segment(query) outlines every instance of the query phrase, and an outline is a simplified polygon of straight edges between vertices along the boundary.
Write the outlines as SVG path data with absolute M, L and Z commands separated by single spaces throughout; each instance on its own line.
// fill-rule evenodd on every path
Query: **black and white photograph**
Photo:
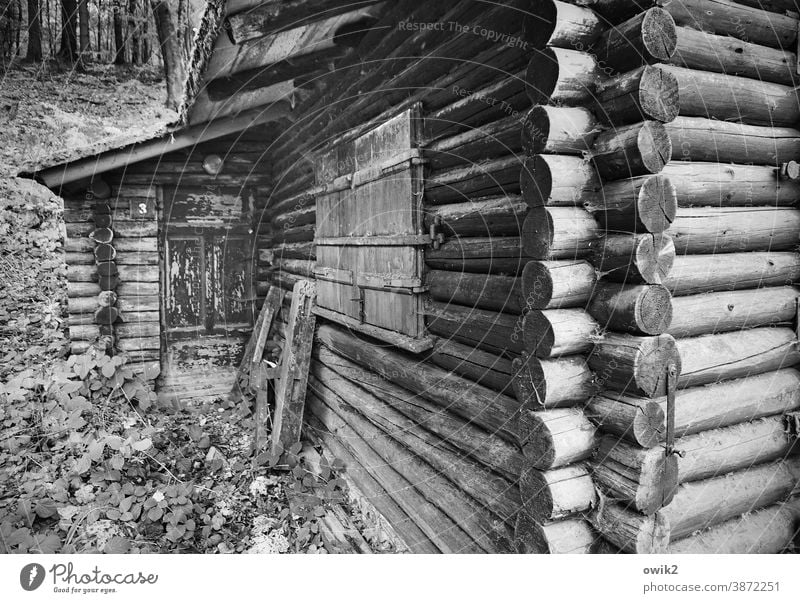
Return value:
M 794 558 L 800 542 L 800 0 L 0 0 L 0 586 L 7 601 L 132 600 L 186 596 L 201 601 L 252 595 L 288 599 L 272 582 L 305 583 L 304 598 L 343 601 L 542 599 L 797 601 L 800 589 Z

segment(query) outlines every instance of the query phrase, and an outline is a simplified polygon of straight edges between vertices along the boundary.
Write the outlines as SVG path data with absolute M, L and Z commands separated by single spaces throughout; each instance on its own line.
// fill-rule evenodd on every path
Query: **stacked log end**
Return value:
M 797 322 L 796 248 L 800 235 L 797 209 L 791 208 L 796 182 L 780 179 L 779 168 L 800 145 L 797 127 L 798 96 L 786 86 L 796 79 L 789 64 L 770 70 L 765 66 L 779 54 L 761 33 L 761 26 L 796 37 L 797 19 L 731 3 L 711 6 L 701 1 L 640 11 L 635 3 L 607 0 L 594 7 L 616 26 L 598 40 L 598 60 L 616 70 L 598 86 L 597 119 L 610 127 L 596 136 L 590 154 L 602 185 L 599 191 L 582 192 L 588 207 L 598 213 L 605 232 L 588 257 L 602 275 L 589 309 L 603 330 L 588 361 L 602 390 L 587 405 L 588 414 L 603 435 L 591 463 L 593 478 L 604 500 L 592 517 L 593 526 L 614 546 L 629 552 L 777 552 L 788 544 L 792 514 L 780 504 L 790 495 L 797 468 L 796 447 L 781 418 L 798 404 L 796 336 L 791 329 Z M 721 26 L 717 9 L 732 15 L 748 15 L 748 22 L 736 33 Z M 769 76 L 765 83 L 738 58 L 745 48 Z M 722 40 L 715 57 L 698 50 Z

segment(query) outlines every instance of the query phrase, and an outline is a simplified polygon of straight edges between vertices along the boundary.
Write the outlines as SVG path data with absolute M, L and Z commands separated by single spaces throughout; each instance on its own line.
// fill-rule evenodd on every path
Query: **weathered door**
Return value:
M 240 191 L 216 188 L 190 189 L 165 190 L 162 236 L 163 267 L 162 328 L 162 375 L 159 392 L 162 397 L 195 398 L 209 399 L 230 392 L 238 365 L 253 322 L 252 291 L 253 241 L 249 222 L 251 202 L 249 196 Z

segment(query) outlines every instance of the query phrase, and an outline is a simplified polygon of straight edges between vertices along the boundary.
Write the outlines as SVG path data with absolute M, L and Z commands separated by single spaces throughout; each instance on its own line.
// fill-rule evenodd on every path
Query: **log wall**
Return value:
M 790 45 L 720 30 L 716 21 L 703 18 L 705 0 L 695 0 L 697 22 L 669 8 L 624 0 L 570 3 L 553 0 L 536 4 L 529 19 L 509 19 L 501 9 L 477 16 L 468 2 L 414 3 L 387 11 L 381 36 L 368 34 L 361 49 L 375 66 L 341 69 L 299 108 L 300 118 L 276 144 L 276 182 L 261 222 L 259 257 L 273 265 L 259 273 L 259 292 L 314 276 L 316 199 L 322 192 L 307 158 L 328 142 L 355 137 L 415 102 L 422 102 L 426 229 L 433 239 L 427 252 L 427 328 L 438 339 L 431 353 L 414 357 L 320 322 L 312 368 L 308 427 L 347 456 L 353 480 L 380 494 L 398 532 L 405 523 L 411 550 L 559 552 L 593 552 L 615 548 L 629 552 L 779 550 L 787 544 L 791 517 L 782 507 L 796 464 L 791 438 L 782 431 L 781 416 L 800 405 L 795 337 L 800 230 L 796 182 L 778 178 L 778 167 L 800 148 Z M 479 23 L 526 42 L 503 48 L 426 31 L 403 37 L 391 25 L 398 20 Z M 698 502 L 705 487 L 732 502 L 713 512 Z M 746 23 L 772 23 L 769 12 L 727 3 L 757 19 Z M 768 71 L 765 85 L 739 56 L 745 52 Z M 675 441 L 664 439 L 672 407 L 669 383 L 675 388 Z M 780 15 L 786 34 L 796 35 L 797 18 Z M 756 529 L 773 516 L 781 520 L 759 540 Z M 757 496 L 747 488 L 762 479 L 776 484 Z M 744 513 L 750 542 L 733 533 Z M 387 56 L 415 57 L 423 47 L 428 58 L 388 61 Z M 722 54 L 697 50 L 724 41 Z
M 127 165 L 124 169 L 98 175 L 91 185 L 63 191 L 65 206 L 69 328 L 72 353 L 80 353 L 95 345 L 102 336 L 113 337 L 113 349 L 128 356 L 129 364 L 150 379 L 155 379 L 162 370 L 162 287 L 163 247 L 158 239 L 165 225 L 163 192 L 164 187 L 212 187 L 225 186 L 250 187 L 263 205 L 272 173 L 264 162 L 266 157 L 263 133 L 255 132 L 230 136 L 164 155 L 156 160 Z M 202 159 L 210 154 L 219 154 L 224 160 L 224 170 L 215 177 L 202 170 Z M 262 255 L 253 261 L 263 264 L 267 259 Z

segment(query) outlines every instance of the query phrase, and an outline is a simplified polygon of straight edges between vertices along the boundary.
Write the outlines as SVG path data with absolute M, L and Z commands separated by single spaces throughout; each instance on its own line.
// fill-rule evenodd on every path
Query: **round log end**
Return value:
M 677 192 L 670 179 L 662 175 L 656 175 L 647 179 L 640 188 L 637 200 L 637 213 L 639 221 L 647 232 L 654 233 L 660 233 L 668 229 L 675 218 L 677 211 Z
M 90 233 L 89 238 L 98 243 L 110 243 L 113 239 L 113 231 L 108 228 L 98 228 Z
M 666 61 L 674 55 L 677 47 L 677 31 L 676 24 L 672 16 L 665 9 L 655 7 L 648 10 L 645 14 L 642 23 L 642 40 L 646 51 L 654 58 L 661 61 Z
M 551 356 L 555 341 L 555 334 L 552 325 L 544 313 L 538 310 L 532 310 L 523 317 L 523 340 L 527 351 L 531 354 L 539 358 L 546 358 Z
M 663 122 L 672 122 L 679 114 L 679 87 L 677 79 L 673 74 L 653 65 L 644 66 L 639 88 L 639 101 L 644 114 L 651 119 Z
M 525 255 L 534 259 L 548 259 L 553 239 L 553 222 L 552 217 L 545 207 L 539 207 L 537 208 L 532 208 L 528 213 L 523 223 L 521 235 L 522 239 L 522 245 Z
M 529 207 L 537 207 L 545 205 L 550 197 L 552 191 L 553 177 L 547 160 L 540 155 L 535 155 L 524 160 L 520 178 L 520 186 L 522 197 Z
M 103 276 L 112 276 L 118 274 L 118 269 L 116 263 L 113 261 L 104 261 L 97 264 L 97 271 L 98 275 Z
M 103 180 L 98 178 L 93 180 L 87 188 L 87 194 L 96 199 L 108 199 L 111 195 L 111 187 Z
M 554 50 L 550 47 L 534 51 L 533 55 L 528 64 L 526 71 L 526 89 L 528 96 L 533 104 L 546 104 L 551 97 L 556 87 L 559 77 L 559 65 L 557 56 Z
M 674 242 L 668 234 L 660 233 L 659 234 L 647 235 L 639 237 L 634 253 L 633 262 L 635 267 L 643 282 L 653 284 L 660 284 L 668 276 L 672 269 L 676 255 Z
M 550 120 L 547 110 L 544 106 L 538 105 L 532 108 L 525 116 L 521 133 L 521 143 L 523 149 L 527 156 L 532 156 L 542 152 L 546 147 L 550 134 Z
M 540 261 L 530 261 L 524 266 L 522 277 L 522 293 L 525 306 L 528 309 L 543 309 L 547 307 L 552 300 L 553 292 L 553 280 L 549 269 L 545 264 Z
M 547 545 L 542 526 L 524 512 L 518 513 L 515 526 L 514 543 L 516 551 L 521 554 L 546 554 L 550 552 Z
M 642 333 L 650 335 L 659 335 L 668 329 L 672 319 L 672 309 L 671 295 L 666 287 L 659 285 L 651 285 L 643 288 L 641 293 L 637 300 L 635 311 L 636 325 Z
M 642 167 L 648 172 L 654 174 L 659 173 L 670 160 L 672 155 L 672 142 L 666 128 L 661 122 L 651 121 L 647 121 L 642 124 L 637 136 L 637 144 L 642 163 Z
M 94 315 L 94 323 L 101 325 L 110 325 L 116 322 L 119 317 L 119 312 L 114 306 L 107 306 L 106 307 L 102 307 L 97 310 Z
M 647 401 L 640 406 L 633 423 L 631 437 L 641 446 L 645 448 L 651 448 L 659 444 L 665 437 L 665 426 L 666 424 L 664 411 L 658 403 L 651 401 Z
M 666 395 L 667 368 L 672 364 L 676 366 L 680 374 L 681 361 L 679 352 L 674 338 L 670 335 L 660 335 L 655 337 L 644 338 L 637 352 L 634 367 L 634 378 L 637 387 L 645 396 L 654 397 Z
M 97 302 L 98 306 L 103 307 L 113 306 L 117 300 L 117 296 L 115 292 L 111 291 L 101 291 L 97 297 Z
M 96 228 L 110 228 L 112 225 L 112 216 L 109 214 L 96 214 L 94 217 L 94 223 Z
M 94 250 L 94 257 L 97 262 L 104 262 L 113 260 L 116 256 L 116 252 L 113 246 L 108 244 L 98 244 Z

